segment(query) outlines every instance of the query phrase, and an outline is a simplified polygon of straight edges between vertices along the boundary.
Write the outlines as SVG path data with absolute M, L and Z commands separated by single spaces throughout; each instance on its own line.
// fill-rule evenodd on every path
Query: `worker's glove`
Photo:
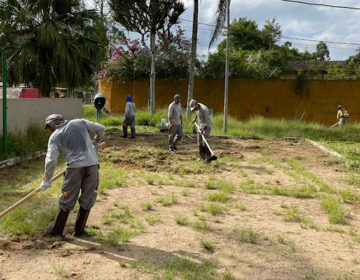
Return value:
M 52 183 L 51 181 L 46 178 L 43 178 L 43 179 L 40 185 L 41 190 L 44 191 L 51 187 Z

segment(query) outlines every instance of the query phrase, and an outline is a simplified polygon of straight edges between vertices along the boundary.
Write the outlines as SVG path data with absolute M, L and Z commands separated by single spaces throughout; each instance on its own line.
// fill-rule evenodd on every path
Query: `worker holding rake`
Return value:
M 208 107 L 201 103 L 198 103 L 196 100 L 192 99 L 190 103 L 191 110 L 197 112 L 193 120 L 194 124 L 198 118 L 199 119 L 198 132 L 197 138 L 199 147 L 199 152 L 200 156 L 199 161 L 201 160 L 207 163 L 217 159 L 213 154 L 206 142 L 206 138 L 210 136 L 212 126 L 212 122 L 210 117 L 210 113 Z
M 78 236 L 82 235 L 91 209 L 95 204 L 99 182 L 99 164 L 96 152 L 97 146 L 102 140 L 104 136 L 104 127 L 100 124 L 83 119 L 77 119 L 69 121 L 64 120 L 64 117 L 58 114 L 52 114 L 46 118 L 46 122 L 45 129 L 49 129 L 52 133 L 49 139 L 47 153 L 45 161 L 45 174 L 40 186 L 41 190 L 44 191 L 51 187 L 51 178 L 54 172 L 60 152 L 64 154 L 67 168 L 64 177 L 62 188 L 62 194 L 59 201 L 59 209 L 53 226 L 49 229 L 49 233 L 54 236 L 62 236 L 69 213 L 73 210 L 77 200 L 79 201 L 80 207 L 75 223 L 74 231 L 74 235 Z M 91 139 L 88 132 L 95 133 L 95 137 Z

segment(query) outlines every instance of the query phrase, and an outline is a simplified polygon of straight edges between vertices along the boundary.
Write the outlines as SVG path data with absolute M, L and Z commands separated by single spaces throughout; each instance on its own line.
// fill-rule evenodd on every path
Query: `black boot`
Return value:
M 80 208 L 76 218 L 73 235 L 75 236 L 79 236 L 83 235 L 85 227 L 90 211 L 91 210 L 85 210 L 82 208 Z
M 123 126 L 123 138 L 127 138 L 127 126 Z
M 63 233 L 66 222 L 69 215 L 70 211 L 65 211 L 61 209 L 59 209 L 57 215 L 55 222 L 52 229 L 50 233 L 53 236 L 63 236 Z
M 131 138 L 135 138 L 135 128 L 131 128 Z
M 201 161 L 205 160 L 204 147 L 203 146 L 199 146 L 199 156 L 198 161 Z
M 203 147 L 204 151 L 204 163 L 208 163 L 210 162 L 211 154 L 211 153 L 207 146 L 205 146 Z

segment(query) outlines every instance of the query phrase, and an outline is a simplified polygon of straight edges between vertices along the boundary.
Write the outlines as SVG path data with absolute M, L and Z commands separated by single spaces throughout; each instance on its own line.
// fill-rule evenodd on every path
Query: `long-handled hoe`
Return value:
M 26 196 L 8 208 L 2 212 L 0 214 L 0 219 L 6 215 L 13 210 L 17 208 L 33 197 L 37 195 L 40 191 L 41 193 L 41 188 L 39 187 L 31 192 Z M 61 172 L 53 177 L 50 181 L 53 182 L 55 181 L 63 175 L 66 171 L 66 169 Z M 105 143 L 105 142 L 100 143 L 102 144 L 97 145 L 97 148 L 100 149 L 104 147 Z

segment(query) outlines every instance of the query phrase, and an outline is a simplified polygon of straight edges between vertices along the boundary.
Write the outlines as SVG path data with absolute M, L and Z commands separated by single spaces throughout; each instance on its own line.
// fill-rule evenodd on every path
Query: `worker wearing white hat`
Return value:
M 207 139 L 210 135 L 212 126 L 212 122 L 210 117 L 210 113 L 208 107 L 201 103 L 199 103 L 195 100 L 193 98 L 190 102 L 191 111 L 195 111 L 196 115 L 193 121 L 194 123 L 198 118 L 199 120 L 199 127 L 200 131 L 198 133 L 197 137 L 199 148 L 200 157 L 199 160 L 203 160 L 203 161 L 207 162 L 211 156 L 211 152 L 210 151 L 204 142 L 201 136 L 201 133 Z

